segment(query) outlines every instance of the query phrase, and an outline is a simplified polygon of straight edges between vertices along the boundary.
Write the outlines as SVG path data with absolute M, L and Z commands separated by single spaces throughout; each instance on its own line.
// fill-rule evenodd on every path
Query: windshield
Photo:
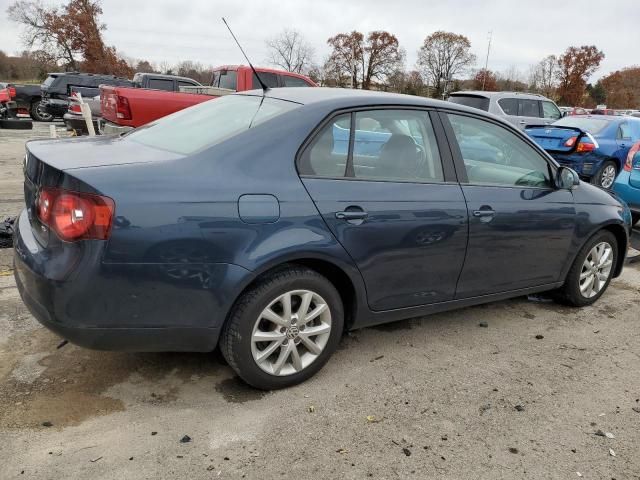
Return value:
M 246 130 L 275 117 L 300 106 L 299 104 L 270 98 L 244 95 L 230 95 L 210 100 L 190 108 L 185 109 L 163 118 L 147 126 L 133 131 L 124 138 L 148 146 L 186 155 L 217 144 Z
M 569 116 L 561 119 L 553 123 L 554 126 L 565 126 L 579 128 L 594 135 L 599 133 L 606 128 L 609 122 L 606 120 L 601 119 L 584 117 Z
M 485 97 L 481 96 L 471 95 L 453 95 L 448 98 L 450 102 L 486 111 L 490 110 L 489 109 L 489 99 Z

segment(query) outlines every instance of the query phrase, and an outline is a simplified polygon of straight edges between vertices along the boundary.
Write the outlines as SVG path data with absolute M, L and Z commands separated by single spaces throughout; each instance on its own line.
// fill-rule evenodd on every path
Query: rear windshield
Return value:
M 606 128 L 609 123 L 607 120 L 591 118 L 571 116 L 567 116 L 553 123 L 554 126 L 566 126 L 578 128 L 595 135 L 599 133 Z
M 295 103 L 264 97 L 241 95 L 228 95 L 217 99 L 213 99 L 165 117 L 147 126 L 134 130 L 124 138 L 128 140 L 156 148 L 186 155 L 213 146 L 250 128 L 300 106 Z
M 450 102 L 463 105 L 474 108 L 486 111 L 490 110 L 489 109 L 489 99 L 485 97 L 472 95 L 453 95 L 448 98 Z

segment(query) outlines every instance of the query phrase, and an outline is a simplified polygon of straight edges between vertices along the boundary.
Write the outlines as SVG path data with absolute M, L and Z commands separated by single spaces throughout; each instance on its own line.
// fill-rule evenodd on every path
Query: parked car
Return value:
M 241 65 L 229 65 L 216 68 L 213 72 L 210 89 L 202 89 L 201 94 L 190 92 L 173 93 L 106 86 L 101 89 L 102 114 L 101 129 L 104 133 L 121 133 L 146 124 L 180 110 L 217 97 L 224 94 L 262 88 L 250 67 Z M 315 83 L 307 77 L 296 73 L 264 68 L 257 68 L 261 79 L 269 88 L 286 87 L 315 87 Z
M 479 110 L 421 97 L 342 89 L 290 88 L 230 95 L 186 109 L 126 135 L 28 142 L 25 163 L 25 209 L 18 217 L 15 238 L 15 279 L 23 301 L 42 324 L 72 342 L 89 348 L 141 351 L 211 351 L 219 345 L 230 366 L 249 384 L 264 389 L 288 387 L 315 375 L 335 351 L 343 331 L 533 293 L 551 291 L 558 300 L 578 307 L 593 304 L 623 268 L 630 227 L 630 210 L 611 193 L 580 181 L 575 171 L 559 165 L 519 129 Z M 336 141 L 346 128 L 352 145 L 358 136 L 386 134 L 384 145 L 367 152 L 338 149 Z M 468 138 L 502 154 L 500 162 L 477 160 L 465 145 Z
M 616 179 L 614 184 L 613 189 L 629 206 L 631 210 L 633 224 L 637 224 L 640 220 L 640 142 L 636 142 L 629 151 L 624 167 Z
M 573 116 L 565 117 L 549 126 L 540 128 L 536 127 L 527 128 L 526 132 L 539 144 L 545 149 L 562 165 L 569 166 L 584 178 L 603 188 L 611 188 L 617 174 L 621 171 L 630 149 L 634 142 L 640 140 L 640 120 L 633 117 L 605 116 L 600 115 L 591 115 L 587 116 Z
M 80 101 L 78 97 L 73 94 L 69 99 L 69 105 L 67 113 L 64 115 L 63 120 L 68 131 L 73 131 L 77 135 L 88 134 L 88 128 L 85 120 L 82 114 Z M 98 122 L 101 113 L 100 100 L 99 95 L 92 98 L 83 98 L 82 101 L 87 104 L 88 104 L 92 115 L 92 122 L 94 126 L 94 131 L 98 133 Z
M 546 125 L 560 119 L 563 115 L 558 106 L 551 100 L 541 95 L 514 92 L 460 91 L 452 93 L 448 99 L 451 102 L 458 104 L 480 109 L 501 117 L 522 129 L 529 125 Z
M 613 116 L 617 115 L 616 111 L 613 109 L 609 109 L 605 108 L 601 109 L 602 108 L 598 108 L 591 110 L 590 114 L 597 115 L 602 115 Z
M 14 86 L 10 84 L 4 83 L 0 85 L 0 128 L 9 129 L 32 129 L 32 122 L 29 120 L 19 118 L 17 103 L 15 102 L 16 90 Z
M 72 90 L 79 92 L 85 97 L 89 98 L 99 95 L 99 86 L 103 84 L 116 85 L 132 85 L 131 80 L 110 75 L 102 75 L 86 73 L 70 72 L 63 73 L 50 73 L 41 86 L 42 96 L 41 108 L 49 115 L 53 118 L 62 118 L 68 109 L 68 103 Z
M 50 121 L 54 119 L 46 112 L 45 112 L 41 105 L 41 87 L 39 84 L 35 85 L 28 85 L 12 84 L 15 88 L 16 94 L 14 99 L 16 103 L 19 112 L 26 114 L 36 121 Z

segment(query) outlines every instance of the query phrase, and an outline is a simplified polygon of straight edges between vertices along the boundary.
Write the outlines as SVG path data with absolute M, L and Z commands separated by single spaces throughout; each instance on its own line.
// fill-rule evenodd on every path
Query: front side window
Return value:
M 125 141 L 131 141 L 155 148 L 186 155 L 211 147 L 262 123 L 301 106 L 296 103 L 275 99 L 244 95 L 227 95 L 177 112 L 131 132 L 124 137 Z
M 267 72 L 258 72 L 260 79 L 268 88 L 275 88 L 279 87 L 278 80 L 278 75 L 273 73 Z M 252 76 L 252 89 L 261 89 L 262 87 L 255 74 L 255 72 Z
M 551 175 L 548 163 L 535 149 L 511 131 L 496 124 L 480 119 L 453 114 L 449 114 L 448 118 L 453 128 L 463 159 L 469 183 L 483 185 L 498 185 L 547 188 L 551 186 Z
M 557 107 L 552 102 L 546 101 L 542 101 L 543 116 L 547 119 L 557 120 L 562 117 L 561 113 Z
M 539 107 L 539 103 L 537 100 L 519 99 L 518 102 L 518 116 L 533 117 L 540 117 Z
M 234 70 L 228 70 L 226 71 L 221 71 L 219 78 L 219 88 L 229 89 L 235 91 L 237 88 L 237 72 Z
M 344 114 L 337 117 L 321 131 L 314 141 L 305 151 L 299 161 L 300 174 L 330 177 L 345 177 L 370 180 L 431 183 L 444 181 L 442 166 L 434 132 L 427 112 L 410 110 L 385 110 L 377 110 L 354 112 L 355 129 L 351 130 L 351 114 Z

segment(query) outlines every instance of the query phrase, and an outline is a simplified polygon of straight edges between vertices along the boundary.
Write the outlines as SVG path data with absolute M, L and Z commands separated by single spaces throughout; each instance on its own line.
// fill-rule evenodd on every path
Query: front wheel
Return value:
M 615 236 L 610 231 L 601 231 L 595 235 L 582 247 L 566 277 L 565 283 L 557 293 L 557 299 L 562 303 L 572 306 L 580 307 L 590 305 L 600 298 L 607 288 L 612 278 L 618 255 L 618 247 Z
M 616 164 L 612 161 L 609 160 L 604 162 L 600 169 L 596 173 L 591 180 L 592 183 L 601 187 L 605 189 L 609 189 L 612 187 L 618 172 Z
M 313 270 L 292 266 L 272 274 L 260 281 L 238 300 L 222 331 L 220 342 L 221 351 L 228 363 L 244 381 L 257 388 L 267 390 L 289 387 L 306 380 L 319 371 L 337 347 L 342 333 L 344 321 L 343 307 L 340 295 L 327 279 Z

